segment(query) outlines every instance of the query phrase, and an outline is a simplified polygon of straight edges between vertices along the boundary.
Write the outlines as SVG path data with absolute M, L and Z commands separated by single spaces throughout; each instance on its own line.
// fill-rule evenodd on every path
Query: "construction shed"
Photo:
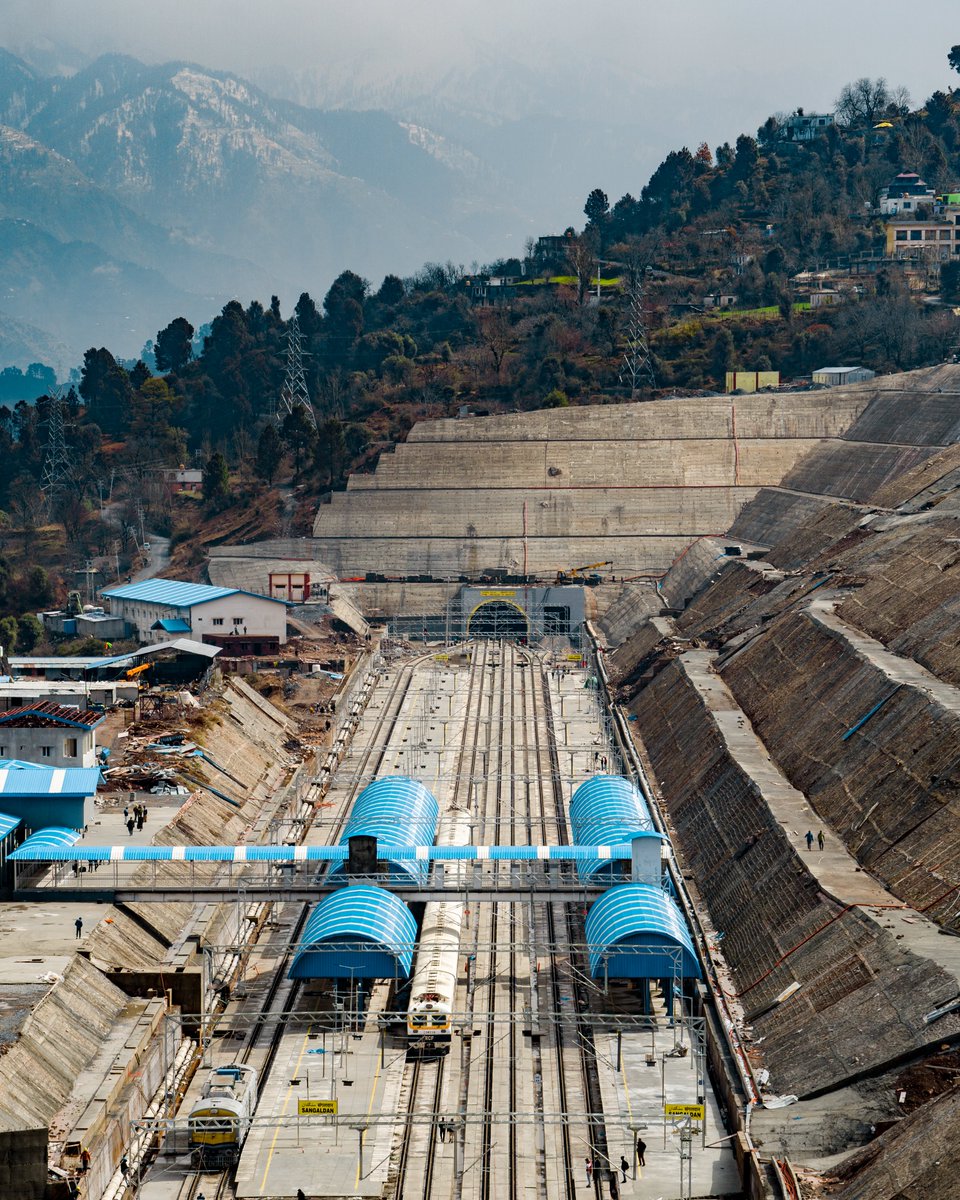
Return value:
M 0 811 L 20 819 L 28 830 L 38 830 L 53 826 L 82 830 L 93 810 L 93 802 L 101 776 L 97 768 L 50 768 L 20 760 L 0 759 Z

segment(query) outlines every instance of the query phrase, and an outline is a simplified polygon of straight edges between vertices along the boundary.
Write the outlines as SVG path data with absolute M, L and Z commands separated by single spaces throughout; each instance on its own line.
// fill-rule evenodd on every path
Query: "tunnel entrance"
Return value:
M 480 604 L 470 615 L 467 628 L 469 637 L 475 637 L 521 641 L 529 641 L 529 622 L 525 613 L 515 604 L 501 600 L 492 600 Z

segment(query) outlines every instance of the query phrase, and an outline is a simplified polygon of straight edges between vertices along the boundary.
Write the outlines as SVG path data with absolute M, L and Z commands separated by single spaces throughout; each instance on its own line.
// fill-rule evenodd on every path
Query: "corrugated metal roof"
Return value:
M 45 851 L 60 856 L 69 857 L 68 848 L 74 845 L 81 836 L 80 831 L 66 828 L 48 827 L 33 834 L 24 841 L 19 850 L 27 851 L 27 861 L 52 861 L 52 859 L 40 859 L 30 858 L 31 853 L 41 853 Z
M 21 824 L 21 818 L 1 813 L 0 814 L 0 841 L 4 838 Z
M 574 841 L 579 844 L 598 845 L 618 844 L 628 842 L 637 834 L 651 831 L 653 827 L 648 807 L 639 789 L 630 781 L 620 776 L 608 775 L 595 775 L 579 786 L 571 798 L 569 812 Z M 610 862 L 597 860 L 592 863 L 584 863 L 579 870 L 580 877 L 585 881 L 600 873 L 612 873 Z
M 0 760 L 0 795 L 21 796 L 46 796 L 85 797 L 94 795 L 101 780 L 100 770 L 96 768 L 49 768 L 32 764 L 24 765 L 15 760 Z
M 591 905 L 585 926 L 592 978 L 651 978 L 668 979 L 678 974 L 683 978 L 700 978 L 700 968 L 689 932 L 678 907 L 661 889 L 643 884 L 623 884 L 612 888 Z
M 237 589 L 216 587 L 183 581 L 153 578 L 146 580 L 103 590 L 102 595 L 109 598 L 113 598 L 166 605 L 175 608 L 189 608 L 195 605 L 237 594 Z
M 104 714 L 91 710 L 82 710 L 77 707 L 65 706 L 52 701 L 41 701 L 10 709 L 0 712 L 0 725 L 32 724 L 39 720 L 41 724 L 48 722 L 85 730 L 92 730 L 104 721 Z
M 375 781 L 364 788 L 355 801 L 340 840 L 340 846 L 346 846 L 350 837 L 361 835 L 376 837 L 378 841 L 378 855 L 381 860 L 397 864 L 404 875 L 424 879 L 428 868 L 426 863 L 397 856 L 388 857 L 384 847 L 422 846 L 432 844 L 435 839 L 439 810 L 438 802 L 421 782 L 402 776 Z
M 289 973 L 291 979 L 370 978 L 409 977 L 417 932 L 416 921 L 404 902 L 386 889 L 362 885 L 346 888 L 325 898 L 310 914 Z
M 160 643 L 155 643 L 124 655 L 99 660 L 98 666 L 107 666 L 151 656 L 155 656 L 158 652 L 171 649 L 180 653 L 191 654 L 203 657 L 212 658 L 221 653 L 221 647 L 211 645 L 184 638 L 179 638 Z
M 191 632 L 191 627 L 188 621 L 182 618 L 165 618 L 156 622 L 151 628 L 161 628 L 166 632 L 170 633 Z

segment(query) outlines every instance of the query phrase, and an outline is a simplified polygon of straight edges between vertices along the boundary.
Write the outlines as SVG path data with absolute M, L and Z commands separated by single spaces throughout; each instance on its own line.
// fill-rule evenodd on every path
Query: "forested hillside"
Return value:
M 17 616 L 23 611 L 27 563 L 48 565 L 60 592 L 70 570 L 93 558 L 106 582 L 133 564 L 144 529 L 173 534 L 174 542 L 187 546 L 195 529 L 233 507 L 255 514 L 277 513 L 276 487 L 284 489 L 287 532 L 306 529 L 310 511 L 325 490 L 342 487 L 349 471 L 365 470 L 421 416 L 454 415 L 465 404 L 474 411 L 615 402 L 632 398 L 624 373 L 638 303 L 643 309 L 655 382 L 635 399 L 679 391 L 723 390 L 727 370 L 774 370 L 806 386 L 815 367 L 853 361 L 883 372 L 941 361 L 957 351 L 957 319 L 951 304 L 958 286 L 958 262 L 888 256 L 878 194 L 900 172 L 916 171 L 939 196 L 960 189 L 960 91 L 937 92 L 918 109 L 881 81 L 862 80 L 842 89 L 836 112 L 811 131 L 804 112 L 772 117 L 756 132 L 720 146 L 672 151 L 642 189 L 611 204 L 599 186 L 586 198 L 584 228 L 529 242 L 524 260 L 502 260 L 470 274 L 454 264 L 429 264 L 409 279 L 390 275 L 375 285 L 345 270 L 322 297 L 303 293 L 295 308 L 316 429 L 303 410 L 277 421 L 291 320 L 276 300 L 231 300 L 202 332 L 174 313 L 136 362 L 119 360 L 108 347 L 90 347 L 65 407 L 69 469 L 55 497 L 41 491 L 49 443 L 48 401 L 0 406 L 0 451 L 11 468 L 0 475 L 6 588 L 0 608 Z M 197 495 L 173 495 L 163 470 L 202 466 L 203 484 Z M 30 385 L 6 372 L 8 387 Z M 912 217 L 929 217 L 929 205 L 920 205 Z M 253 536 L 257 522 L 239 522 Z

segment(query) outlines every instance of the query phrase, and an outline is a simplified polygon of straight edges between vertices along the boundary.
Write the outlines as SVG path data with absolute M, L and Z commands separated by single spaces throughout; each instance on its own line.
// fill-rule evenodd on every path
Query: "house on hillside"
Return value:
M 286 616 L 288 604 L 285 600 L 225 587 L 218 587 L 181 581 L 155 578 L 103 590 L 102 594 L 109 603 L 111 612 L 124 617 L 136 630 L 141 643 L 165 642 L 180 635 L 226 649 L 233 655 L 270 655 L 287 642 Z
M 915 213 L 920 206 L 932 207 L 935 200 L 935 189 L 913 172 L 901 172 L 879 193 L 878 206 L 881 214 L 887 216 L 895 216 L 901 213 Z
M 960 252 L 960 226 L 946 219 L 917 220 L 906 217 L 891 219 L 886 226 L 885 252 L 888 258 L 920 259 L 946 261 Z
M 177 468 L 168 468 L 163 470 L 163 478 L 165 486 L 171 494 L 192 493 L 200 493 L 202 489 L 202 469 L 191 469 L 181 466 Z
M 795 113 L 790 116 L 780 125 L 779 134 L 782 140 L 797 142 L 811 141 L 825 132 L 835 124 L 835 118 L 833 114 L 805 113 L 802 108 L 798 108 Z

